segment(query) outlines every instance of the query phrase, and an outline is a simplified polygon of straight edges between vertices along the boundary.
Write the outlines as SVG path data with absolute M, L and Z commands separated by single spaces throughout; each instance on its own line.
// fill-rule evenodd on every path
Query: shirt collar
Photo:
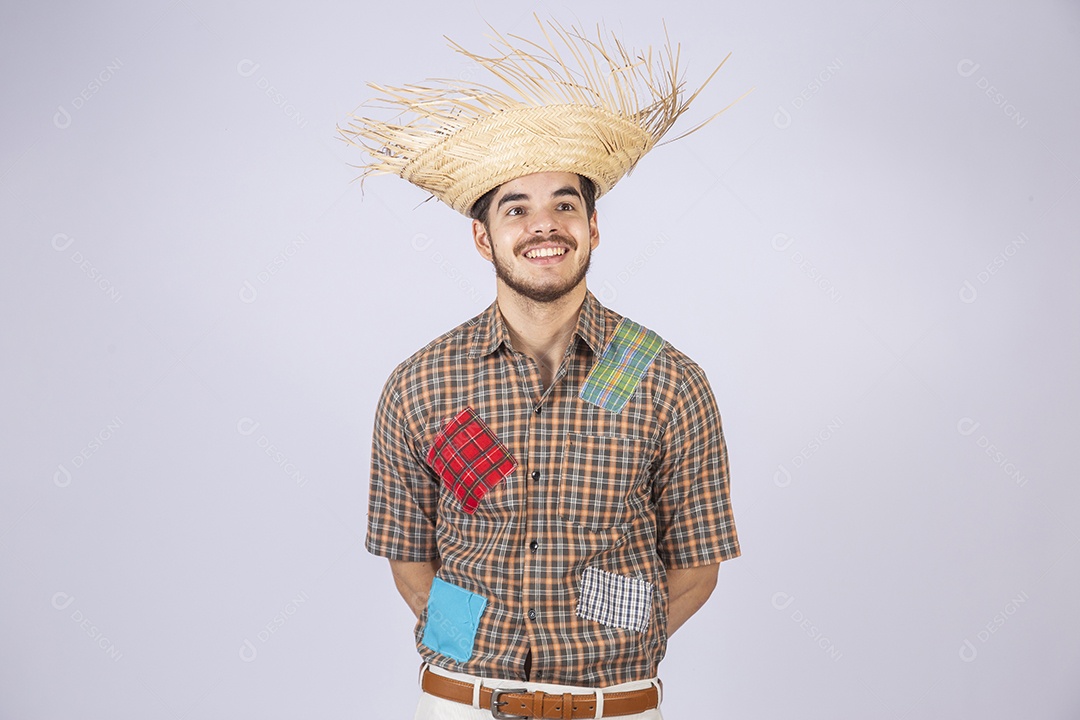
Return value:
M 605 347 L 606 333 L 606 326 L 604 308 L 587 288 L 575 333 L 586 342 L 594 354 L 598 356 L 602 353 Z
M 475 356 L 485 356 L 496 351 L 500 345 L 505 344 L 508 348 L 512 346 L 508 329 L 498 308 L 497 301 L 493 301 L 491 305 L 479 316 L 472 335 L 469 354 Z M 591 292 L 587 289 L 579 314 L 575 334 L 587 344 L 595 355 L 600 355 L 605 345 L 606 326 L 603 307 Z
M 468 352 L 469 356 L 485 356 L 491 354 L 504 342 L 510 348 L 510 341 L 509 334 L 497 305 L 497 300 L 492 302 L 485 311 L 478 316 L 477 322 L 474 326 Z

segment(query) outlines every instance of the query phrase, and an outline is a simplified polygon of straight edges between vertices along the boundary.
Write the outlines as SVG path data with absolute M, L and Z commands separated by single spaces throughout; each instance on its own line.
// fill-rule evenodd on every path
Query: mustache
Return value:
M 514 251 L 518 254 L 524 254 L 537 247 L 554 242 L 567 246 L 572 250 L 577 250 L 577 242 L 572 237 L 559 234 L 549 236 L 538 242 L 533 240 L 520 242 Z

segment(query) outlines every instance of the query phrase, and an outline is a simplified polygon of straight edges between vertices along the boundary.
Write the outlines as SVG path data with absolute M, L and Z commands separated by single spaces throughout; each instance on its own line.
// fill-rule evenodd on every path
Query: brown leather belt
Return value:
M 479 702 L 480 706 L 491 710 L 493 717 L 502 719 L 519 718 L 548 718 L 569 720 L 579 718 L 594 718 L 596 709 L 596 695 L 592 693 L 586 694 L 553 694 L 540 691 L 532 692 L 517 688 L 504 689 L 481 686 Z M 656 708 L 659 703 L 658 687 L 653 686 L 639 690 L 604 693 L 603 717 L 632 715 Z M 428 670 L 422 674 L 421 689 L 426 693 L 448 700 L 472 706 L 473 702 L 473 684 L 439 675 Z

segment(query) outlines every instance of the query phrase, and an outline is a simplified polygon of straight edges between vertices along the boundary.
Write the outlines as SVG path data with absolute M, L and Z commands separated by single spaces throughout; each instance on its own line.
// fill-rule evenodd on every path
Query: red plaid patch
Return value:
M 455 416 L 438 435 L 427 455 L 428 462 L 447 486 L 462 503 L 462 509 L 470 515 L 475 511 L 481 498 L 516 468 L 517 464 L 515 459 L 471 407 L 466 407 Z

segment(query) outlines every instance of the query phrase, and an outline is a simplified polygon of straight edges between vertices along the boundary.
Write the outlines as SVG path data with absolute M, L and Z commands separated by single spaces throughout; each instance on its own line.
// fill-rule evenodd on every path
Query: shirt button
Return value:
M 535 553 L 538 549 L 538 545 L 539 546 L 537 541 L 534 540 L 529 543 L 529 547 L 531 551 Z
M 530 609 L 527 614 L 529 619 L 531 620 L 535 620 L 536 618 L 536 614 L 535 610 Z
M 532 479 L 535 481 L 539 481 L 540 479 L 540 473 L 538 470 L 534 470 L 531 474 Z
M 537 414 L 541 414 L 542 408 L 542 406 L 536 406 L 534 409 L 535 413 Z

